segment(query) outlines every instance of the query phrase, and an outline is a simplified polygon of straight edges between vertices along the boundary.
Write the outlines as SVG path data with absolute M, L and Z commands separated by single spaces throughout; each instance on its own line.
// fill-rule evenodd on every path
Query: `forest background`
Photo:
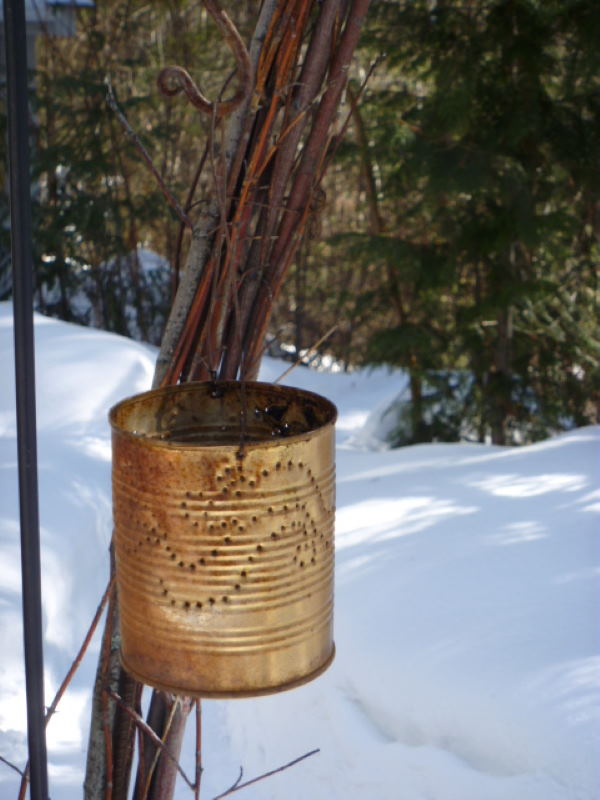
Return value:
M 317 195 L 296 260 L 276 302 L 269 334 L 270 347 L 297 357 L 337 325 L 318 351 L 348 371 L 362 365 L 388 364 L 404 368 L 410 376 L 410 402 L 399 402 L 391 444 L 466 438 L 503 444 L 535 441 L 550 433 L 599 420 L 599 388 L 597 315 L 600 224 L 600 14 L 591 0 L 452 0 L 397 2 L 386 0 L 372 3 L 332 145 L 333 162 Z M 43 313 L 159 343 L 188 242 L 186 232 L 108 102 L 108 87 L 168 187 L 190 216 L 197 220 L 210 203 L 212 170 L 204 170 L 196 182 L 197 164 L 212 157 L 205 150 L 211 122 L 190 105 L 159 94 L 155 80 L 162 66 L 176 62 L 195 76 L 208 96 L 217 96 L 235 64 L 203 6 L 188 0 L 107 0 L 79 11 L 76 37 L 39 36 L 33 80 L 36 302 Z M 249 0 L 228 4 L 227 10 L 243 35 L 249 32 L 261 3 Z M 0 252 L 9 253 L 8 199 L 0 197 Z M 0 264 L 0 300 L 10 296 L 10 266 L 6 256 Z M 145 249 L 162 257 L 148 260 Z

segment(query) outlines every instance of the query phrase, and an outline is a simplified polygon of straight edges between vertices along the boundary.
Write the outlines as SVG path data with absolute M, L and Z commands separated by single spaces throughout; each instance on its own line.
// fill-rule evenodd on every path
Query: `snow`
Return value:
M 267 698 L 203 703 L 204 767 L 202 797 L 209 799 L 233 784 L 243 764 L 245 780 L 283 764 L 317 747 L 320 753 L 239 793 L 245 800 L 366 800 L 597 800 L 600 793 L 600 642 L 598 520 L 600 509 L 599 427 L 581 428 L 529 447 L 507 448 L 468 444 L 433 444 L 385 451 L 377 418 L 407 384 L 399 372 L 324 373 L 298 367 L 285 381 L 328 395 L 341 410 L 337 435 L 338 507 L 336 531 L 336 660 L 325 674 L 306 686 Z M 110 531 L 110 443 L 106 412 L 116 400 L 149 387 L 155 351 L 129 339 L 36 316 L 37 369 L 46 692 L 48 702 L 75 655 L 106 583 Z M 0 755 L 22 767 L 26 757 L 21 618 L 11 309 L 0 303 L 0 361 L 4 376 L 0 402 L 0 623 Z M 98 652 L 97 637 L 48 728 L 51 794 L 54 800 L 80 799 L 92 684 Z M 0 798 L 17 798 L 18 775 L 0 762 Z M 261 378 L 273 381 L 287 365 L 267 358 Z M 183 759 L 192 772 L 191 725 Z M 182 783 L 176 797 L 192 797 Z

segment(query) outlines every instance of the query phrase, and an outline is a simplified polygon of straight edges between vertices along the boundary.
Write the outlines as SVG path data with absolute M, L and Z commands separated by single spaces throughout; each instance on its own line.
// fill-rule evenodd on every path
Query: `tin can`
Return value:
M 203 382 L 163 388 L 122 400 L 112 411 L 114 540 L 121 629 L 121 655 L 124 668 L 141 682 L 177 694 L 212 697 L 253 696 L 281 691 L 311 680 L 327 668 L 333 657 L 333 590 L 335 487 L 334 437 L 335 405 L 319 395 L 294 388 L 255 382 Z

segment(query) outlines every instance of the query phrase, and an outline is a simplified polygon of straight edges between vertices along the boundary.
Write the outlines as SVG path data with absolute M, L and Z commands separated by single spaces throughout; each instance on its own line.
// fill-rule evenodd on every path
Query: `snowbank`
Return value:
M 596 800 L 599 794 L 600 692 L 598 513 L 600 509 L 599 427 L 586 428 L 522 449 L 469 445 L 425 445 L 385 452 L 352 449 L 350 443 L 366 445 L 364 423 L 375 406 L 384 406 L 403 389 L 403 376 L 384 372 L 330 375 L 297 368 L 287 380 L 330 396 L 339 406 L 336 626 L 337 658 L 328 672 L 311 684 L 280 695 L 252 700 L 204 702 L 204 797 L 209 799 L 235 781 L 241 763 L 248 778 L 319 747 L 320 754 L 239 794 L 249 800 L 367 800 Z M 40 484 L 47 697 L 51 696 L 69 666 L 105 586 L 110 528 L 110 447 L 106 411 L 118 399 L 149 387 L 154 351 L 130 340 L 36 316 Z M 6 389 L 0 394 L 0 623 L 0 755 L 22 766 L 25 759 L 25 711 L 22 662 L 11 311 L 0 303 L 0 357 Z M 89 702 L 98 649 L 96 640 L 48 729 L 52 798 L 79 799 L 87 738 Z M 17 774 L 0 763 L 0 797 L 16 798 Z M 276 378 L 286 366 L 267 359 L 262 378 Z M 182 784 L 177 797 L 192 796 Z M 191 741 L 184 759 L 191 765 Z

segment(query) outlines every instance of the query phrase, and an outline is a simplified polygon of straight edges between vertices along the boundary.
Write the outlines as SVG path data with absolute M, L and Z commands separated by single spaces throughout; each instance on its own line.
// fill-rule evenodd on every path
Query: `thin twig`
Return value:
M 309 11 L 309 3 L 299 2 L 286 6 L 286 16 L 288 20 L 276 58 L 275 86 L 269 103 L 256 126 L 256 139 L 251 144 L 243 183 L 240 188 L 236 211 L 229 223 L 236 246 L 234 250 L 228 248 L 224 260 L 223 269 L 227 282 L 226 300 L 230 299 L 229 308 L 222 306 L 221 332 L 225 331 L 225 320 L 229 323 L 228 341 L 218 339 L 224 355 L 221 365 L 220 376 L 236 377 L 242 352 L 242 333 L 244 312 L 239 299 L 239 286 L 233 290 L 234 276 L 238 276 L 241 265 L 247 262 L 254 245 L 249 244 L 253 239 L 250 229 L 255 209 L 261 209 L 264 205 L 256 202 L 258 196 L 266 189 L 260 185 L 260 179 L 280 145 L 268 146 L 273 136 L 281 102 L 288 91 L 288 98 L 295 83 L 293 74 L 300 45 L 302 28 Z M 254 231 L 262 241 L 263 235 L 259 231 L 264 223 L 259 218 Z M 285 130 L 285 135 L 294 129 L 293 125 Z M 234 291 L 238 296 L 233 298 Z
M 200 791 L 202 771 L 203 771 L 201 749 L 202 745 L 201 724 L 201 703 L 200 699 L 195 699 L 196 719 L 196 733 L 195 756 L 195 800 L 199 800 L 200 796 Z
M 193 231 L 187 259 L 187 264 L 170 311 L 169 318 L 162 339 L 160 351 L 157 360 L 153 384 L 154 388 L 172 382 L 177 382 L 177 375 L 173 381 L 169 366 L 172 362 L 184 332 L 191 308 L 195 301 L 196 291 L 206 272 L 206 266 L 211 250 L 214 222 L 219 216 L 218 203 L 213 199 L 208 208 L 204 219 L 198 223 L 197 230 Z M 225 153 L 232 187 L 237 181 L 237 177 L 241 169 L 246 143 L 251 131 L 251 121 L 248 114 L 250 96 L 228 117 L 226 130 Z M 249 51 L 253 73 L 255 68 L 273 17 L 277 15 L 282 4 L 276 0 L 264 0 L 250 45 Z
M 22 774 L 22 779 L 20 784 L 18 796 L 17 800 L 25 800 L 27 793 L 27 789 L 29 785 L 29 769 L 28 771 L 29 761 L 25 770 Z
M 233 53 L 236 61 L 236 73 L 238 80 L 238 88 L 230 100 L 213 103 L 204 96 L 187 71 L 179 66 L 173 66 L 165 67 L 160 73 L 157 80 L 160 91 L 167 96 L 174 96 L 183 92 L 191 104 L 201 112 L 212 115 L 218 119 L 230 113 L 247 99 L 252 89 L 252 66 L 249 54 L 237 29 L 227 14 L 221 8 L 216 0 L 204 0 L 204 4 Z
M 294 363 L 283 372 L 274 382 L 276 385 L 300 364 L 304 358 L 308 358 L 315 354 L 319 346 L 331 336 L 339 327 L 339 323 L 336 323 L 333 327 L 328 330 L 317 342 L 302 355 L 299 356 L 295 363 Z
M 189 788 L 194 791 L 195 787 L 193 782 L 189 779 L 185 772 L 181 767 L 177 759 L 170 751 L 161 739 L 136 711 L 125 704 L 120 696 L 115 692 L 106 688 L 105 693 L 109 696 L 133 719 L 135 723 L 151 740 L 174 764 L 177 770 Z
M 225 795 L 237 789 L 241 783 L 243 775 L 243 767 L 240 765 L 238 777 L 230 787 L 226 791 Z M 213 799 L 218 800 L 218 797 Z M 219 795 L 222 796 L 224 795 Z
M 213 800 L 220 800 L 240 790 L 281 772 L 295 765 L 309 757 L 320 752 L 319 747 L 299 757 L 284 765 L 263 774 L 257 777 L 243 783 L 239 783 L 242 773 L 240 769 L 240 775 L 237 780 L 229 789 L 213 798 Z
M 169 204 L 175 211 L 182 222 L 191 229 L 192 227 L 191 221 L 178 202 L 166 185 L 163 179 L 141 141 L 139 137 L 133 129 L 123 113 L 118 106 L 110 80 L 107 78 L 105 82 L 107 87 L 107 103 L 118 119 L 128 136 L 132 141 L 156 180 L 162 193 Z
M 329 147 L 328 151 L 322 165 L 320 174 L 317 182 L 320 183 L 334 158 L 343 139 L 353 117 L 353 111 L 358 110 L 358 104 L 365 90 L 370 79 L 380 63 L 384 60 L 385 56 L 380 56 L 373 61 L 370 66 L 365 77 L 360 86 L 356 94 L 348 88 L 348 98 L 351 108 L 339 130 L 336 135 L 333 146 Z
M 137 732 L 138 754 L 138 770 L 137 779 L 136 779 L 141 787 L 145 787 L 146 783 L 146 773 L 144 755 L 144 742 L 143 737 L 144 733 L 139 727 Z
M 45 720 L 46 726 L 55 711 L 66 689 L 71 681 L 85 654 L 99 622 L 113 587 L 114 581 L 114 575 L 108 583 L 94 615 L 82 644 L 70 668 L 57 691 L 53 700 L 47 710 Z
M 84 656 L 98 624 L 107 602 L 111 591 L 113 587 L 114 577 L 110 580 L 100 601 L 81 646 L 60 686 L 57 691 L 52 702 L 45 712 L 45 726 L 47 726 L 52 716 L 56 711 L 58 705 L 66 689 L 70 683 Z M 29 759 L 23 771 L 19 770 L 15 767 L 22 776 L 22 780 L 18 797 L 24 797 L 26 788 L 29 782 Z M 6 761 L 1 756 L 1 760 Z
M 157 748 L 154 753 L 153 759 L 148 771 L 140 800 L 147 800 L 150 790 L 151 785 L 157 766 L 160 757 L 161 751 Z M 161 730 L 164 740 L 159 737 L 155 734 L 160 741 L 166 740 L 169 734 L 177 708 L 177 702 L 172 703 L 167 720 L 164 726 L 161 726 Z M 126 710 L 129 708 L 125 703 L 122 707 Z M 153 730 L 147 723 L 148 729 Z
M 20 769 L 14 764 L 2 756 L 0 754 L 0 761 L 15 771 L 24 778 L 26 778 L 26 771 Z
M 204 148 L 188 193 L 183 213 L 187 213 L 192 209 L 194 197 L 208 154 L 209 148 L 209 139 L 207 138 Z M 179 227 L 178 235 L 175 249 L 174 268 L 174 288 L 173 297 L 179 284 L 180 270 L 181 252 L 186 225 L 183 221 Z
M 315 190 L 330 141 L 329 133 L 346 81 L 350 63 L 369 4 L 371 0 L 353 0 L 347 6 L 345 21 L 330 64 L 328 82 L 321 99 L 295 171 L 285 210 L 274 231 L 269 234 L 276 236 L 272 250 L 267 260 L 262 283 L 255 287 L 248 285 L 248 291 L 253 293 L 245 331 L 247 343 L 245 365 L 257 363 L 257 357 L 269 323 L 274 298 L 278 295 L 282 283 L 296 252 L 309 213 L 311 197 Z M 244 377 L 251 378 L 255 375 L 245 366 Z
M 107 693 L 102 692 L 102 725 L 104 740 L 106 772 L 106 780 L 104 800 L 112 800 L 112 795 L 114 771 L 113 754 L 111 730 L 110 712 Z M 108 639 L 103 655 L 103 666 L 107 674 L 108 668 L 110 649 L 110 639 Z

